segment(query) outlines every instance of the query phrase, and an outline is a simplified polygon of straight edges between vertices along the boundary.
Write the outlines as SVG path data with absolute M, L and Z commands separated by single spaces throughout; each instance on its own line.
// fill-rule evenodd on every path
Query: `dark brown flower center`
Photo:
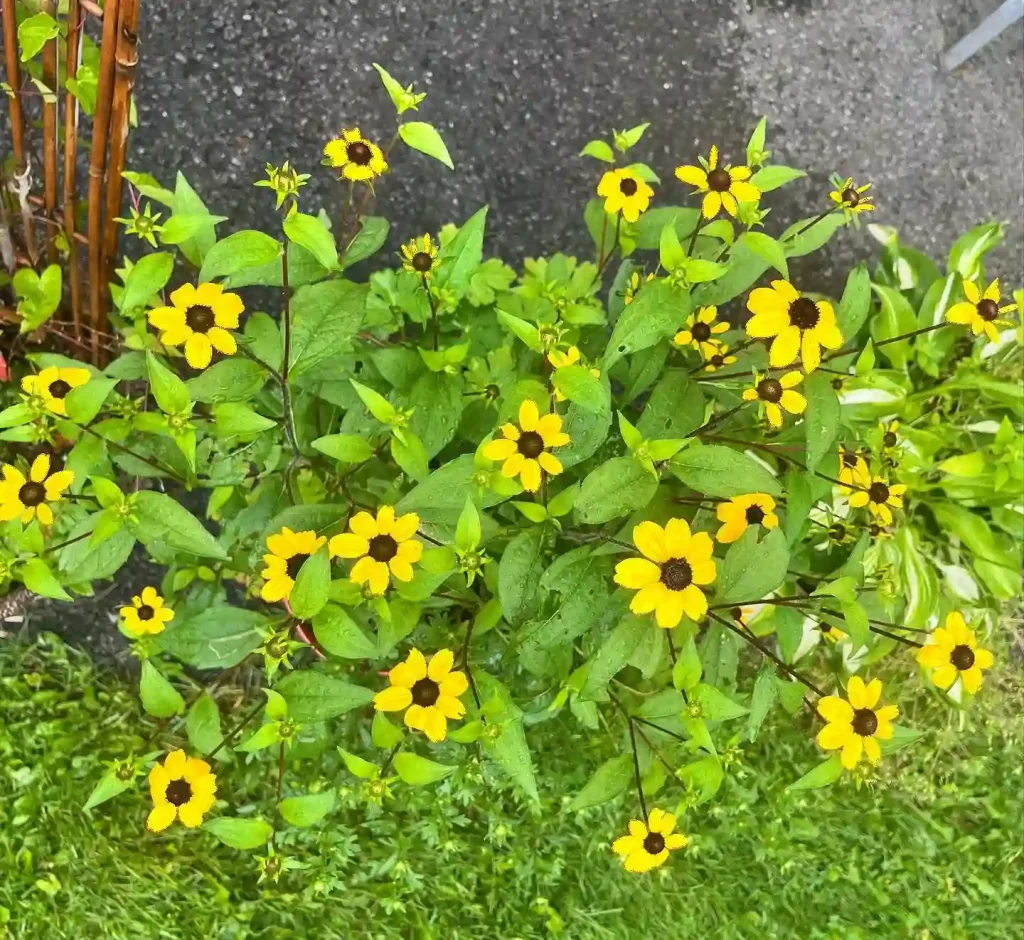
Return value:
M 691 333 L 694 339 L 699 342 L 706 342 L 711 336 L 711 328 L 707 323 L 701 322 L 697 322 L 692 328 Z
M 890 431 L 885 433 L 883 437 L 883 445 L 888 448 L 895 447 L 898 441 L 897 435 L 893 432 Z
M 743 611 L 741 607 L 737 606 L 730 609 L 730 614 L 733 619 L 738 623 L 742 624 L 743 620 Z
M 300 570 L 305 561 L 310 557 L 308 553 L 298 553 L 287 560 L 287 575 L 294 581 L 298 576 Z
M 757 384 L 756 389 L 758 395 L 762 400 L 773 403 L 778 403 L 781 399 L 783 392 L 783 388 L 779 380 L 767 378 L 769 379 L 763 379 Z
M 841 192 L 841 199 L 846 206 L 852 208 L 858 206 L 860 199 L 860 194 L 852 187 L 848 187 Z
M 854 452 L 844 451 L 842 458 L 842 460 L 844 467 L 852 469 L 857 466 L 857 454 Z
M 630 197 L 636 194 L 638 190 L 638 184 L 634 179 L 626 177 L 620 180 L 620 190 L 623 195 Z
M 869 527 L 869 534 L 872 538 L 876 538 L 880 535 L 885 531 L 883 527 L 877 524 L 871 524 Z
M 836 391 L 841 391 L 843 387 L 844 383 L 843 379 L 839 377 L 832 379 L 831 384 L 832 388 Z
M 983 298 L 977 305 L 977 310 L 982 319 L 986 321 L 993 321 L 997 318 L 999 310 L 996 302 L 987 298 Z
M 435 704 L 439 697 L 440 693 L 439 685 L 432 679 L 426 677 L 414 683 L 411 690 L 413 704 L 425 707 L 429 707 Z
M 525 457 L 531 459 L 535 459 L 541 454 L 544 449 L 544 444 L 543 439 L 540 434 L 534 431 L 526 431 L 521 434 L 517 443 L 518 451 Z
M 388 562 L 397 554 L 398 548 L 398 542 L 390 535 L 379 534 L 370 539 L 369 544 L 368 555 L 376 561 L 381 562 Z
M 411 260 L 412 267 L 417 271 L 421 273 L 425 273 L 431 270 L 433 262 L 432 256 L 428 253 L 423 251 L 419 251 L 414 254 Z
M 854 732 L 860 736 L 865 737 L 871 736 L 876 732 L 878 725 L 878 720 L 876 714 L 872 709 L 867 708 L 855 709 L 852 725 Z
M 143 604 L 137 609 L 137 615 L 139 620 L 146 621 L 153 619 L 155 611 L 151 605 Z
M 885 504 L 889 497 L 889 489 L 887 485 L 880 481 L 875 481 L 869 488 L 869 497 L 872 502 L 879 504 Z
M 213 310 L 208 305 L 194 305 L 189 307 L 186 313 L 186 323 L 193 332 L 200 333 L 207 333 L 215 324 L 215 318 Z
M 816 303 L 808 298 L 800 297 L 790 305 L 789 312 L 791 324 L 802 330 L 808 330 L 814 328 L 819 320 L 819 311 Z
M 177 808 L 189 802 L 192 797 L 192 787 L 185 779 L 176 779 L 169 783 L 166 790 L 166 801 Z
M 643 842 L 644 850 L 651 855 L 657 855 L 665 849 L 665 838 L 661 833 L 651 832 L 645 838 Z
M 951 663 L 960 671 L 964 671 L 969 669 L 975 664 L 975 653 L 968 645 L 960 644 L 951 651 L 950 658 Z
M 821 622 L 819 625 L 819 631 L 824 635 L 829 634 L 833 629 L 832 625 L 826 622 Z
M 492 400 L 497 399 L 500 395 L 500 388 L 497 384 L 491 383 L 486 386 L 485 391 L 486 396 Z
M 836 541 L 842 541 L 846 535 L 846 527 L 841 523 L 836 523 L 829 529 L 829 534 L 832 539 Z
M 717 368 L 719 368 L 724 365 L 724 358 L 721 354 L 717 354 L 712 356 L 709 362 L 712 365 Z
M 685 559 L 671 559 L 662 565 L 661 574 L 661 581 L 671 590 L 680 592 L 692 583 L 692 567 Z
M 71 389 L 70 384 L 62 379 L 58 379 L 49 384 L 48 391 L 50 396 L 57 399 L 63 399 Z
M 759 505 L 752 505 L 747 508 L 745 512 L 745 517 L 748 524 L 751 525 L 759 524 L 765 519 L 765 512 Z
M 355 141 L 347 145 L 346 150 L 346 154 L 349 161 L 359 165 L 365 165 L 369 163 L 372 158 L 372 152 L 368 144 L 363 141 Z
M 19 490 L 19 499 L 23 505 L 30 507 L 39 505 L 45 501 L 45 488 L 43 484 L 36 482 L 30 481 L 23 484 Z
M 732 181 L 729 172 L 721 168 L 717 168 L 708 172 L 708 184 L 710 189 L 717 192 L 724 192 L 729 190 Z

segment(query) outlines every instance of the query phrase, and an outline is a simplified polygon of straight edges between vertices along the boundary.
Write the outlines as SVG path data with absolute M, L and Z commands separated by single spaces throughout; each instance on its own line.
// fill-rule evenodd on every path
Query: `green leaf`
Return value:
M 372 701 L 374 693 L 371 689 L 342 681 L 317 670 L 306 669 L 288 673 L 276 684 L 276 690 L 287 700 L 290 717 L 299 722 L 313 722 L 335 717 L 365 705 Z
M 826 787 L 836 782 L 842 774 L 842 767 L 840 755 L 836 754 L 819 764 L 787 787 L 787 792 L 791 792 Z
M 311 442 L 315 449 L 328 456 L 343 462 L 354 464 L 362 463 L 370 459 L 374 452 L 373 448 L 365 438 L 357 435 L 347 434 L 334 434 L 318 438 Z
M 607 163 L 614 163 L 615 158 L 611 146 L 606 142 L 602 140 L 592 140 L 587 143 L 579 155 L 582 156 L 586 155 Z
M 704 399 L 700 384 L 693 382 L 685 370 L 673 369 L 665 372 L 651 394 L 637 424 L 637 429 L 644 439 L 682 439 L 702 425 L 704 420 Z
M 471 497 L 467 497 L 466 503 L 457 523 L 455 545 L 461 552 L 471 552 L 480 545 L 482 538 L 482 531 L 479 513 Z
M 368 286 L 345 280 L 330 280 L 299 288 L 292 297 L 291 378 L 297 378 L 329 359 L 352 348 L 352 339 L 358 332 L 364 317 Z
M 604 803 L 614 798 L 624 791 L 631 782 L 633 775 L 632 760 L 630 755 L 622 754 L 607 760 L 599 767 L 567 807 L 567 812 L 574 812 Z
M 11 428 L 23 425 L 33 420 L 35 413 L 31 407 L 26 403 L 20 403 L 12 405 L 0 412 L 0 428 Z
M 224 669 L 237 665 L 260 646 L 262 639 L 259 629 L 267 623 L 266 615 L 258 612 L 225 605 L 217 605 L 200 611 L 190 616 L 175 618 L 155 640 L 157 649 L 173 656 L 184 663 L 198 669 Z
M 72 601 L 71 596 L 64 590 L 48 565 L 43 559 L 38 557 L 29 559 L 20 567 L 20 575 L 25 587 L 34 594 L 54 599 Z
M 167 245 L 177 245 L 190 240 L 210 226 L 228 220 L 223 216 L 214 216 L 208 213 L 184 213 L 171 216 L 166 222 L 161 224 L 161 229 L 158 234 L 161 242 Z
M 484 206 L 471 216 L 460 228 L 456 236 L 441 249 L 438 255 L 439 265 L 435 277 L 435 282 L 438 288 L 446 288 L 461 296 L 468 290 L 472 276 L 482 262 L 483 239 L 488 208 Z
M 369 387 L 350 379 L 351 384 L 373 417 L 382 423 L 387 424 L 393 423 L 396 417 L 396 411 L 393 405 L 379 393 Z
M 498 321 L 506 327 L 529 348 L 536 352 L 542 352 L 543 348 L 537 326 L 500 309 L 497 312 Z
M 765 260 L 785 278 L 789 278 L 788 266 L 784 246 L 778 241 L 764 233 L 749 231 L 740 236 L 739 240 L 749 247 L 752 252 Z
M 380 770 L 379 766 L 339 747 L 339 752 L 349 772 L 359 778 L 372 780 L 379 776 Z M 374 727 L 376 727 L 376 718 L 383 715 L 379 712 L 375 712 Z
M 877 347 L 877 352 L 886 358 L 896 368 L 902 369 L 906 364 L 910 354 L 911 340 L 903 340 L 877 346 L 885 340 L 913 331 L 916 327 L 916 316 L 908 300 L 897 289 L 872 283 L 872 288 L 881 301 L 881 310 L 871 321 L 871 335 Z
M 401 138 L 406 145 L 427 155 L 446 165 L 449 169 L 454 170 L 454 166 L 447 148 L 439 134 L 431 124 L 424 122 L 409 122 L 400 125 L 399 131 Z
M 695 805 L 699 805 L 711 799 L 719 790 L 724 779 L 724 770 L 718 757 L 712 753 L 705 756 L 680 768 L 677 775 L 685 784 L 688 790 L 696 796 Z
M 210 222 L 193 237 L 179 245 L 179 249 L 185 257 L 195 265 L 200 266 L 203 258 L 210 250 L 216 241 L 215 224 L 204 203 L 188 182 L 182 173 L 178 170 L 171 207 L 173 214 L 205 214 L 209 216 Z
M 689 636 L 686 640 L 682 648 L 679 652 L 673 670 L 672 676 L 674 688 L 687 692 L 695 688 L 699 682 L 702 674 L 702 666 L 693 637 Z
M 783 165 L 770 165 L 762 168 L 753 174 L 750 179 L 750 183 L 764 193 L 772 191 L 798 179 L 803 178 L 807 175 L 804 171 Z
M 186 723 L 186 729 L 189 742 L 193 750 L 200 754 L 208 754 L 217 748 L 223 738 L 220 715 L 217 704 L 208 693 L 203 692 L 190 707 Z
M 651 209 L 644 213 L 633 227 L 635 233 L 636 247 L 643 250 L 655 250 L 659 248 L 662 233 L 666 224 L 672 224 L 680 239 L 689 236 L 700 218 L 700 209 L 668 206 Z M 606 218 L 601 200 L 594 200 L 599 211 L 598 222 L 597 243 L 599 243 L 601 223 Z
M 713 686 L 699 683 L 693 694 L 693 698 L 700 706 L 704 720 L 721 721 L 736 718 L 747 714 L 748 709 L 732 700 Z
M 247 268 L 257 267 L 268 263 L 281 256 L 282 244 L 275 239 L 257 230 L 243 230 L 216 242 L 206 255 L 199 274 L 199 281 L 204 282 L 219 277 L 225 277 Z
M 189 412 L 191 404 L 187 387 L 181 379 L 150 352 L 146 352 L 146 359 L 148 376 L 152 393 L 159 407 L 165 414 L 174 415 Z
M 863 265 L 858 265 L 849 274 L 837 312 L 837 325 L 847 341 L 852 340 L 860 330 L 870 311 L 871 287 L 870 277 L 867 268 Z
M 786 230 L 780 240 L 785 246 L 787 257 L 801 257 L 811 253 L 824 246 L 840 228 L 845 227 L 846 221 L 843 212 L 834 212 L 815 222 L 806 231 L 802 231 L 814 219 L 806 219 L 795 223 Z
M 377 216 L 365 216 L 361 222 L 360 229 L 345 248 L 340 259 L 340 269 L 343 270 L 374 255 L 386 242 L 390 228 L 390 224 L 387 219 Z
M 26 18 L 19 24 L 17 32 L 18 45 L 21 50 L 21 62 L 28 62 L 39 53 L 47 42 L 58 37 L 60 32 L 58 22 L 48 13 L 42 12 Z
M 757 738 L 764 721 L 778 696 L 778 686 L 776 680 L 775 667 L 768 663 L 764 664 L 759 672 L 755 681 L 747 727 L 747 736 L 749 741 L 754 742 Z
M 456 770 L 457 766 L 441 764 L 408 752 L 399 752 L 394 759 L 395 769 L 402 781 L 413 786 L 422 786 L 436 783 L 446 778 Z
M 313 618 L 313 633 L 321 647 L 331 655 L 346 659 L 374 659 L 378 654 L 378 645 L 376 641 L 367 636 L 342 607 L 334 604 L 328 604 Z
M 914 743 L 924 736 L 925 732 L 893 724 L 892 728 L 893 733 L 891 738 L 879 742 L 883 755 L 888 755 L 896 752 Z
M 754 600 L 764 598 L 784 582 L 789 563 L 789 550 L 784 534 L 777 528 L 769 530 L 760 543 L 756 542 L 760 527 L 750 526 L 740 538 L 731 545 L 719 570 L 716 588 L 716 599 L 718 603 L 725 603 Z
M 198 520 L 174 499 L 162 493 L 144 490 L 134 495 L 134 519 L 128 519 L 128 528 L 139 541 L 147 545 L 153 542 L 162 542 L 174 549 L 198 556 L 225 560 L 229 556 Z
M 767 120 L 766 116 L 762 116 L 752 133 L 748 141 L 746 148 L 746 165 L 752 165 L 756 164 L 764 152 L 766 136 L 766 128 Z
M 153 665 L 150 661 L 146 660 L 142 664 L 140 684 L 140 696 L 144 710 L 148 714 L 158 718 L 165 718 L 184 712 L 185 704 L 181 695 L 171 684 Z
M 330 556 L 325 545 L 302 564 L 289 597 L 289 603 L 294 615 L 303 620 L 311 619 L 323 609 L 328 600 L 331 578 L 331 567 Z
M 1003 225 L 995 220 L 975 227 L 957 239 L 951 249 L 947 267 L 948 271 L 957 273 L 963 278 L 973 281 L 981 272 L 981 261 L 985 254 L 997 246 L 1003 240 Z
M 665 279 L 646 284 L 631 304 L 625 308 L 617 321 L 605 352 L 603 371 L 607 370 L 624 357 L 652 346 L 660 340 L 673 334 L 692 309 L 690 295 Z
M 144 255 L 132 268 L 125 281 L 125 286 L 121 298 L 120 309 L 127 313 L 145 305 L 149 300 L 160 293 L 169 281 L 174 268 L 174 256 L 167 252 L 154 252 Z
M 762 492 L 777 497 L 783 495 L 777 478 L 763 466 L 744 454 L 722 445 L 705 445 L 688 448 L 678 454 L 667 465 L 677 477 L 693 489 L 708 496 L 730 497 L 756 492 Z
M 500 561 L 498 572 L 498 594 L 505 619 L 513 628 L 532 618 L 538 609 L 537 587 L 544 568 L 543 559 L 544 532 L 542 528 L 531 528 L 517 534 L 507 545 Z
M 227 846 L 244 851 L 257 849 L 266 844 L 274 831 L 271 825 L 262 819 L 247 819 L 227 817 L 220 817 L 206 820 L 201 827 Z
M 418 111 L 418 104 L 425 97 L 425 93 L 416 94 L 412 92 L 412 84 L 406 89 L 395 79 L 383 67 L 376 63 L 372 63 L 391 99 L 399 115 L 410 109 Z
M 574 511 L 576 520 L 585 524 L 598 524 L 620 517 L 646 506 L 654 496 L 658 487 L 658 480 L 633 457 L 614 457 L 602 464 L 585 477 L 575 503 Z
M 216 429 L 218 434 L 225 437 L 239 436 L 246 437 L 251 437 L 278 426 L 279 422 L 259 414 L 247 405 L 236 402 L 218 404 L 213 409 Z
M 265 385 L 269 373 L 265 367 L 251 360 L 240 357 L 231 357 L 215 363 L 198 376 L 185 382 L 190 398 L 195 401 L 211 404 L 235 401 L 251 401 Z
M 948 502 L 934 504 L 930 507 L 939 525 L 956 535 L 974 556 L 972 560 L 974 569 L 992 593 L 1001 600 L 1010 600 L 1020 592 L 1020 555 L 1003 551 L 997 543 L 990 527 L 983 517 L 960 506 Z M 917 605 L 916 610 L 922 610 L 928 594 L 923 592 L 922 605 Z M 923 624 L 911 622 L 908 618 L 908 625 L 919 626 Z M 934 577 L 933 571 L 929 565 L 926 570 Z
M 804 421 L 806 440 L 806 459 L 807 469 L 813 472 L 818 466 L 821 460 L 830 451 L 839 432 L 840 412 L 840 405 L 828 375 L 817 371 L 808 376 L 804 384 L 804 393 L 807 399 L 807 406 Z
M 682 267 L 687 260 L 687 256 L 673 224 L 669 222 L 662 230 L 659 245 L 659 259 L 661 264 L 667 271 L 672 272 Z
M 118 383 L 118 379 L 110 378 L 94 377 L 85 384 L 72 389 L 65 398 L 65 404 L 67 415 L 71 420 L 83 425 L 88 425 L 95 419 L 102 409 L 110 393 Z
M 398 745 L 404 739 L 404 734 L 401 728 L 391 722 L 384 713 L 375 711 L 371 729 L 371 736 L 374 746 L 383 749 L 390 749 Z
M 651 630 L 650 618 L 641 618 L 630 614 L 617 625 L 607 636 L 597 652 L 589 662 L 584 685 L 580 693 L 581 698 L 589 700 L 607 700 L 606 688 L 608 683 L 629 661 L 645 633 Z
M 93 789 L 83 808 L 88 811 L 128 790 L 133 784 L 132 780 L 123 780 L 118 777 L 116 768 L 111 768 L 106 772 Z
M 286 798 L 280 802 L 279 807 L 282 817 L 291 825 L 298 827 L 308 827 L 318 822 L 334 809 L 335 801 L 335 792 L 332 788 L 323 792 L 302 796 Z
M 286 217 L 283 224 L 285 235 L 293 242 L 300 245 L 312 254 L 323 267 L 329 270 L 337 269 L 339 262 L 337 247 L 333 236 L 324 223 L 317 217 L 297 212 L 293 212 Z
M 429 458 L 421 440 L 413 433 L 406 431 L 400 437 L 396 433 L 391 439 L 390 444 L 391 454 L 395 462 L 406 475 L 418 482 L 426 479 L 429 474 Z
M 589 368 L 577 365 L 570 365 L 555 370 L 551 377 L 554 387 L 568 400 L 574 402 L 586 410 L 597 413 L 606 413 L 610 408 L 610 394 L 607 382 L 599 376 L 595 377 Z
M 65 583 L 74 584 L 110 577 L 124 565 L 134 548 L 136 540 L 128 531 L 122 529 L 95 546 L 85 538 L 68 546 L 60 552 L 59 563 L 62 579 Z M 101 524 L 98 517 L 91 517 L 73 530 L 71 536 L 82 535 Z
M 539 803 L 539 795 L 532 761 L 526 740 L 521 716 L 503 721 L 496 738 L 484 740 L 483 746 L 485 750 L 533 803 Z

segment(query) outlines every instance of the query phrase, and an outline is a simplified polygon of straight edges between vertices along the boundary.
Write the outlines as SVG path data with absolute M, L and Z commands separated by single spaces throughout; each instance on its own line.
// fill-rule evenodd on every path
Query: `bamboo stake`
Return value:
M 45 43 L 42 54 L 43 82 L 52 93 L 53 99 L 49 101 L 44 97 L 42 105 L 44 192 L 44 208 L 48 221 L 53 222 L 57 199 L 57 172 L 58 152 L 57 109 L 58 37 L 54 38 Z M 53 264 L 57 261 L 56 226 L 49 225 L 45 234 L 48 261 Z M 42 0 L 40 11 L 54 17 L 56 13 L 56 0 Z
M 122 174 L 125 167 L 131 100 L 137 62 L 137 38 L 140 0 L 120 0 L 115 65 L 114 87 L 109 128 L 110 150 L 107 169 L 106 211 L 102 269 L 104 284 L 109 282 L 117 261 L 118 227 L 116 219 L 121 213 L 123 195 Z M 106 309 L 100 328 L 106 327 Z
M 13 95 L 9 99 L 13 149 L 16 163 L 16 172 L 20 174 L 24 170 L 25 162 L 23 136 L 23 119 L 20 94 L 20 71 L 18 61 L 18 49 L 15 0 L 2 0 L 3 34 L 7 80 L 13 91 Z
M 98 331 L 102 330 L 106 320 L 102 306 L 104 287 L 104 270 L 102 262 L 102 188 L 106 164 L 106 152 L 113 87 L 115 54 L 118 20 L 118 0 L 108 0 L 104 10 L 96 106 L 94 117 L 89 167 L 88 210 L 90 320 L 93 331 L 93 360 L 99 362 Z
M 65 100 L 65 125 L 64 178 L 63 207 L 64 227 L 69 247 L 68 265 L 69 269 L 72 312 L 75 334 L 79 339 L 82 334 L 82 286 L 76 234 L 77 196 L 77 144 L 79 105 L 74 95 L 68 90 Z M 85 18 L 79 13 L 79 0 L 69 0 L 68 11 L 68 30 L 66 56 L 66 74 L 69 79 L 77 74 Z

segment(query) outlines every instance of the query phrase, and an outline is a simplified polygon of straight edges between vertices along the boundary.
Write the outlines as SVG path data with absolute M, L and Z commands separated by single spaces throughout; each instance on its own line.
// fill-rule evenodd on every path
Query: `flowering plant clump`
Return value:
M 1000 604 L 1018 593 L 1022 467 L 1019 326 L 982 260 L 1001 235 L 994 222 L 957 241 L 944 274 L 882 225 L 868 228 L 885 246 L 877 271 L 855 267 L 837 299 L 814 292 L 790 266 L 875 209 L 865 187 L 838 177 L 819 214 L 777 231 L 773 192 L 805 174 L 768 161 L 762 119 L 743 153 L 678 154 L 678 182 L 633 159 L 647 124 L 587 143 L 582 153 L 603 164 L 584 214 L 595 256 L 528 259 L 520 272 L 484 254 L 487 207 L 437 232 L 393 232 L 398 250 L 362 282 L 348 276 L 355 263 L 378 257 L 392 231 L 369 207 L 411 149 L 453 167 L 447 147 L 431 124 L 404 119 L 425 98 L 377 67 L 399 118 L 388 143 L 362 121 L 324 144 L 323 163 L 340 181 L 336 205 L 305 205 L 306 154 L 265 168 L 282 228 L 228 233 L 179 173 L 174 192 L 142 173 L 129 175 L 147 205 L 124 224 L 143 237 L 111 286 L 120 351 L 97 366 L 39 347 L 15 360 L 1 415 L 0 584 L 70 603 L 116 575 L 139 545 L 165 571 L 161 581 L 109 602 L 141 668 L 139 696 L 156 723 L 144 755 L 123 754 L 87 800 L 92 809 L 149 777 L 152 832 L 195 830 L 258 856 L 261 870 L 298 871 L 285 829 L 328 824 L 341 780 L 296 793 L 288 769 L 337 748 L 375 813 L 401 802 L 403 787 L 441 786 L 452 774 L 503 773 L 528 805 L 547 783 L 530 750 L 550 719 L 570 723 L 582 740 L 609 730 L 603 763 L 568 805 L 574 813 L 628 793 L 621 832 L 607 837 L 628 872 L 650 872 L 701 834 L 702 812 L 772 709 L 783 708 L 806 730 L 805 766 L 794 768 L 794 789 L 828 786 L 846 771 L 866 780 L 883 759 L 928 731 L 899 724 L 899 700 L 872 675 L 886 657 L 964 710 L 996 664 L 985 644 Z M 257 809 L 232 788 L 232 757 L 265 763 L 278 799 Z

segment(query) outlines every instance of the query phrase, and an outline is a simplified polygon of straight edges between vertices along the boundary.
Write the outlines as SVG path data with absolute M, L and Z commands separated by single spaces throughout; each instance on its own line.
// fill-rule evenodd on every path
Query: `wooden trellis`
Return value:
M 123 184 L 132 93 L 138 59 L 137 46 L 140 0 L 106 0 L 102 7 L 91 0 L 68 0 L 67 17 L 59 20 L 60 33 L 46 40 L 40 53 L 41 78 L 38 82 L 22 67 L 16 0 L 2 0 L 3 40 L 9 108 L 13 173 L 3 172 L 0 194 L 0 255 L 9 275 L 26 266 L 39 272 L 47 264 L 59 264 L 64 272 L 62 305 L 42 329 L 75 347 L 79 357 L 86 356 L 99 365 L 109 350 L 109 286 L 118 254 L 118 219 L 122 212 Z M 65 81 L 77 75 L 82 56 L 83 36 L 95 19 L 100 35 L 96 99 L 89 142 L 88 173 L 85 185 L 84 226 L 78 224 L 82 208 L 78 168 L 80 137 L 86 124 L 79 99 Z M 30 128 L 37 110 L 41 121 L 41 150 L 34 149 Z M 39 0 L 39 13 L 57 19 L 57 0 Z M 1 313 L 4 322 L 20 322 L 17 312 L 5 306 Z M 60 152 L 63 145 L 63 186 L 58 206 Z M 63 136 L 57 131 L 63 103 Z

